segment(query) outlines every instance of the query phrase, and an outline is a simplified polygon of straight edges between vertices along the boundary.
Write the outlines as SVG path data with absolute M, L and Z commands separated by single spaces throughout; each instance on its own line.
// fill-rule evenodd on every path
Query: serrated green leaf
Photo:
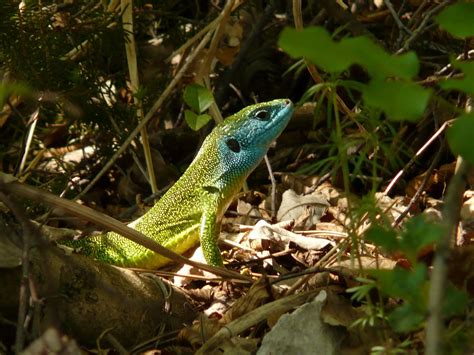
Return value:
M 201 114 L 199 115 L 194 112 L 190 110 L 185 110 L 184 115 L 185 113 L 185 119 L 188 124 L 190 128 L 196 131 L 203 127 L 203 126 L 209 122 L 212 118 L 210 115 L 206 114 Z
M 430 97 L 431 91 L 411 82 L 373 80 L 363 89 L 363 98 L 367 103 L 384 111 L 391 120 L 402 120 L 415 121 L 419 119 L 423 113 L 428 103 Z
M 289 28 L 285 28 L 280 37 L 279 44 L 289 55 L 295 58 L 304 57 L 324 70 L 331 73 L 338 73 L 348 69 L 351 65 L 356 64 L 360 65 L 366 68 L 372 77 L 391 77 L 410 78 L 417 74 L 419 69 L 419 63 L 416 54 L 411 52 L 398 56 L 390 55 L 380 46 L 367 37 L 346 38 L 338 42 L 333 41 L 328 32 L 323 27 L 308 27 L 303 30 L 298 30 Z
M 419 70 L 419 64 L 417 56 L 414 52 L 410 52 L 397 56 L 389 54 L 380 46 L 367 37 L 359 37 L 343 39 L 340 44 L 345 47 L 345 51 L 357 64 L 361 65 L 367 69 L 372 78 L 398 77 L 408 79 L 416 75 Z
M 280 35 L 279 44 L 289 55 L 295 58 L 304 57 L 327 72 L 336 73 L 346 70 L 353 62 L 352 58 L 345 53 L 343 47 L 333 41 L 327 31 L 321 27 L 308 27 L 303 30 L 299 30 L 291 28 L 285 28 Z
M 472 147 L 472 142 L 474 142 L 474 112 L 469 114 L 465 114 L 457 118 L 453 124 L 447 131 L 447 135 L 448 143 L 453 153 L 457 155 L 461 155 L 465 159 L 472 164 L 474 164 L 474 150 Z
M 202 113 L 211 106 L 214 100 L 213 96 L 211 91 L 204 87 L 196 84 L 191 84 L 186 87 L 184 94 L 184 100 L 195 112 Z
M 460 1 L 447 7 L 437 15 L 435 19 L 441 27 L 456 37 L 465 38 L 474 36 L 474 3 Z

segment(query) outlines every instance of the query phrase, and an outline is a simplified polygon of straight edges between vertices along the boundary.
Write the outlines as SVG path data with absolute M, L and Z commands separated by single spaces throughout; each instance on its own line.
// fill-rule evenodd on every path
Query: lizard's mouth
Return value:
M 294 110 L 294 106 L 292 101 L 289 99 L 285 99 L 283 105 L 284 103 L 284 112 L 283 110 L 282 114 L 287 114 L 291 116 Z
M 272 137 L 271 141 L 264 140 L 260 142 L 259 146 L 263 149 L 267 149 L 270 144 L 275 141 L 278 136 L 280 135 L 287 125 L 293 114 L 294 110 L 294 105 L 290 99 L 283 99 L 278 114 L 270 121 L 269 121 L 265 128 L 266 131 L 273 131 L 273 134 L 267 134 Z
M 271 122 L 267 129 L 271 129 L 277 127 L 282 129 L 283 130 L 286 126 L 292 115 L 294 110 L 294 106 L 291 100 L 289 99 L 284 99 L 282 103 L 282 106 L 278 113 Z

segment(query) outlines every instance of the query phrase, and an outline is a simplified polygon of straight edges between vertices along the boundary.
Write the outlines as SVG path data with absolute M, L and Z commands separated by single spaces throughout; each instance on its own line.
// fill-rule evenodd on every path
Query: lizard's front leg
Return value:
M 201 218 L 200 233 L 200 242 L 204 257 L 209 265 L 218 266 L 223 266 L 223 262 L 221 254 L 217 244 L 218 237 L 220 232 L 220 222 L 217 221 L 217 202 L 213 201 L 213 203 L 208 204 L 204 210 Z

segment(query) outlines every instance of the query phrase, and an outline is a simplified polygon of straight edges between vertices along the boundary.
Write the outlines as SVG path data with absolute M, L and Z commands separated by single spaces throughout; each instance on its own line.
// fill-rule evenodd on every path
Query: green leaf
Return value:
M 469 300 L 469 297 L 466 292 L 464 292 L 454 287 L 449 285 L 446 289 L 445 296 L 443 300 L 443 316 L 447 318 L 452 316 L 461 315 L 466 312 Z
M 372 225 L 366 233 L 365 238 L 366 240 L 375 244 L 381 247 L 389 252 L 397 251 L 399 248 L 399 243 L 397 239 L 397 233 L 392 229 L 386 229 L 382 227 L 377 225 Z
M 184 100 L 194 111 L 198 113 L 202 113 L 211 106 L 214 100 L 213 96 L 211 91 L 204 87 L 196 84 L 191 84 L 186 87 L 184 94 Z
M 448 79 L 445 81 L 440 82 L 441 89 L 442 88 L 446 90 L 458 90 L 467 94 L 474 95 L 474 82 L 473 78 L 469 79 L 466 77 L 462 79 Z
M 30 90 L 28 86 L 24 84 L 20 83 L 9 83 L 5 84 L 0 84 L 0 110 L 6 102 L 10 95 L 14 94 L 19 95 L 28 95 L 30 94 Z
M 411 271 L 400 268 L 396 268 L 392 270 L 369 270 L 369 274 L 376 278 L 376 282 L 382 292 L 392 297 L 396 297 L 412 304 L 417 309 L 421 311 L 425 311 L 427 303 L 428 285 L 426 278 L 427 273 L 425 264 L 417 264 Z
M 425 317 L 424 313 L 423 313 L 416 309 L 410 304 L 403 304 L 397 308 L 388 315 L 388 320 L 392 328 L 397 332 L 404 333 L 413 331 L 418 329 L 421 327 Z
M 363 91 L 363 98 L 368 104 L 381 109 L 393 120 L 402 120 L 415 121 L 421 117 L 428 103 L 430 97 L 431 91 L 413 83 L 397 81 L 392 81 L 388 82 L 379 80 L 372 80 Z
M 295 58 L 304 57 L 327 72 L 334 73 L 338 73 L 348 69 L 351 65 L 356 64 L 360 65 L 366 68 L 372 77 L 389 77 L 393 76 L 407 79 L 412 77 L 418 73 L 419 65 L 416 54 L 412 52 L 397 56 L 390 55 L 380 46 L 367 37 L 346 38 L 338 42 L 333 41 L 328 32 L 323 27 L 308 27 L 303 30 L 299 30 L 288 28 L 283 30 L 279 40 L 279 45 L 291 56 Z
M 436 242 L 442 238 L 444 231 L 443 226 L 429 222 L 421 215 L 411 219 L 406 223 L 404 232 L 403 232 L 399 241 L 399 248 L 407 257 L 412 263 L 415 263 L 417 258 L 418 252 L 424 247 Z
M 474 3 L 460 1 L 445 8 L 435 19 L 441 27 L 450 33 L 454 36 L 462 38 L 470 37 L 474 36 Z
M 448 129 L 447 133 L 448 143 L 451 149 L 454 154 L 460 155 L 472 164 L 474 164 L 474 150 L 472 147 L 472 143 L 474 140 L 474 112 L 469 114 L 465 114 L 457 118 L 453 125 Z
M 320 91 L 328 87 L 327 83 L 318 83 L 308 89 L 302 96 L 298 103 L 298 105 L 302 105 L 307 102 L 311 100 L 312 97 Z
M 440 82 L 440 86 L 444 89 L 447 90 L 451 89 L 458 90 L 471 95 L 474 95 L 474 62 L 461 62 L 453 60 L 452 63 L 453 67 L 460 69 L 464 74 L 464 78 L 460 79 L 450 79 Z
M 390 252 L 401 252 L 414 264 L 417 260 L 417 255 L 422 248 L 438 241 L 443 236 L 444 230 L 441 225 L 429 222 L 422 216 L 416 216 L 408 221 L 405 226 L 405 230 L 398 236 L 394 229 L 386 229 L 380 226 L 374 225 L 367 231 L 365 236 L 366 240 L 375 244 Z
M 407 79 L 417 75 L 419 68 L 419 63 L 415 52 L 409 52 L 402 55 L 396 56 L 388 54 L 383 48 L 375 43 L 367 37 L 355 37 L 341 40 L 341 45 L 344 46 L 347 53 L 356 63 L 365 67 L 373 78 L 381 78 L 394 76 Z
M 331 73 L 344 71 L 354 62 L 352 59 L 339 44 L 334 42 L 327 31 L 321 27 L 308 27 L 302 30 L 290 28 L 285 28 L 280 35 L 279 44 L 289 55 L 295 58 L 304 57 L 324 70 Z
M 202 114 L 198 115 L 194 112 L 190 110 L 185 110 L 184 115 L 185 113 L 185 119 L 188 124 L 190 128 L 196 131 L 203 127 L 203 126 L 209 122 L 212 118 L 210 115 L 206 114 Z
M 352 293 L 351 300 L 362 301 L 368 294 L 369 296 L 370 291 L 375 288 L 375 281 L 371 279 L 361 278 L 355 278 L 362 284 L 345 290 L 348 293 Z
M 146 97 L 147 91 L 145 87 L 141 86 L 139 86 L 136 91 L 134 95 L 133 96 L 137 98 L 139 100 L 143 101 Z

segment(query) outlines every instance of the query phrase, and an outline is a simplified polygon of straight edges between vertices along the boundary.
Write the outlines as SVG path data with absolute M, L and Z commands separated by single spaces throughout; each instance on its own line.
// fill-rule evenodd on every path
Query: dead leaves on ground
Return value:
M 271 224 L 259 218 L 271 216 L 266 207 L 266 195 L 253 195 L 248 198 L 252 203 L 241 201 L 237 204 L 237 216 L 227 217 L 221 234 L 224 238 L 221 244 L 228 267 L 238 267 L 243 272 L 261 278 L 248 290 L 228 284 L 214 287 L 216 300 L 209 299 L 210 306 L 203 317 L 181 333 L 181 339 L 186 340 L 199 352 L 212 353 L 216 351 L 231 352 L 238 350 L 243 353 L 260 352 L 272 352 L 286 345 L 303 353 L 315 350 L 310 346 L 316 342 L 329 351 L 336 349 L 341 353 L 366 353 L 374 346 L 384 341 L 378 328 L 355 326 L 357 320 L 370 318 L 370 311 L 363 305 L 354 302 L 345 290 L 361 285 L 358 277 L 364 274 L 364 270 L 375 269 L 412 268 L 403 254 L 397 253 L 386 254 L 374 245 L 364 241 L 364 232 L 373 220 L 373 216 L 360 224 L 356 230 L 348 231 L 347 205 L 343 193 L 329 183 L 325 183 L 315 189 L 302 182 L 305 178 L 299 178 L 298 183 L 286 187 L 277 215 L 277 224 Z M 405 197 L 389 197 L 380 193 L 376 195 L 380 215 L 375 218 L 385 218 L 388 223 L 393 223 L 405 212 L 408 219 L 415 213 L 425 213 L 436 220 L 442 204 L 417 200 L 416 208 L 408 206 L 409 199 Z M 470 258 L 474 259 L 474 250 L 470 246 L 455 249 L 450 264 L 450 278 L 455 285 L 474 296 Z M 463 244 L 471 244 L 474 193 L 466 192 L 462 212 L 461 234 L 464 238 Z M 287 299 L 290 305 L 294 300 L 292 287 L 305 276 L 306 280 L 298 289 L 300 293 L 306 290 L 317 291 L 297 306 L 279 308 Z M 363 252 L 357 261 L 351 256 L 351 243 L 354 235 L 363 246 Z M 433 248 L 428 248 L 418 255 L 420 262 L 430 263 Z M 414 333 L 411 340 L 414 347 L 422 346 L 422 337 Z M 291 215 L 291 220 L 285 220 L 285 215 Z M 248 224 L 236 226 L 239 221 Z M 299 186 L 296 191 L 289 188 Z M 386 300 L 393 304 L 397 300 Z M 392 332 L 387 327 L 384 332 Z M 307 277 L 308 269 L 312 276 Z M 220 306 L 211 305 L 217 302 Z

